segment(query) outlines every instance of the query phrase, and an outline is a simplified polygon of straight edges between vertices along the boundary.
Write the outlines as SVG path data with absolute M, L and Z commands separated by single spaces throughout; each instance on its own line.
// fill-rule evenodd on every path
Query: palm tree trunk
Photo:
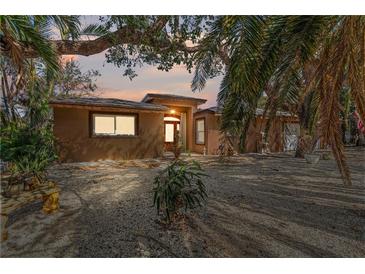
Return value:
M 7 81 L 6 74 L 3 68 L 2 70 L 1 84 L 2 94 L 2 98 L 4 103 L 5 111 L 5 116 L 7 121 L 11 120 L 10 119 L 10 115 L 11 115 L 9 108 L 8 99 L 8 91 L 9 87 Z
M 309 129 L 300 124 L 300 135 L 298 139 L 297 148 L 296 147 L 295 157 L 300 158 L 304 158 L 304 154 L 308 152 L 309 152 L 310 143 L 311 144 L 313 139 L 309 133 Z

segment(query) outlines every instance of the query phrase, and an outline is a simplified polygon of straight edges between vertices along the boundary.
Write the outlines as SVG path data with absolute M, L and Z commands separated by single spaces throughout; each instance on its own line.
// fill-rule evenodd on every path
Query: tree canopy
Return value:
M 100 16 L 97 22 L 81 28 L 81 16 L 0 16 L 0 42 L 2 54 L 11 58 L 15 64 L 21 64 L 21 58 L 42 58 L 50 65 L 56 67 L 54 56 L 73 54 L 88 56 L 106 51 L 106 61 L 125 68 L 125 75 L 132 77 L 135 76 L 133 68 L 138 65 L 147 64 L 157 65 L 160 70 L 170 70 L 174 64 L 185 64 L 189 70 L 193 67 L 192 56 L 199 49 L 197 45 L 204 33 L 208 31 L 210 25 L 214 20 L 214 16 Z M 51 37 L 52 28 L 58 31 L 57 38 Z

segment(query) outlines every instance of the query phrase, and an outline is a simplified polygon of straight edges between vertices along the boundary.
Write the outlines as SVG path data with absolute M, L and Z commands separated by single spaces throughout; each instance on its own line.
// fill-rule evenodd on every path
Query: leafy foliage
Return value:
M 81 47 L 82 54 L 87 56 L 106 50 L 106 61 L 124 69 L 123 75 L 132 79 L 137 76 L 135 69 L 146 64 L 156 66 L 159 70 L 168 71 L 175 65 L 185 65 L 190 72 L 194 64 L 193 62 L 194 48 L 208 31 L 215 20 L 215 16 L 100 16 L 98 22 L 88 25 L 81 29 L 81 24 L 79 16 L 1 16 L 0 21 L 0 29 L 1 47 L 17 66 L 21 67 L 27 59 L 39 57 L 43 59 L 44 63 L 55 71 L 57 70 L 57 54 L 76 54 Z M 96 39 L 86 41 L 80 37 L 87 35 Z M 87 44 L 99 40 L 98 46 L 88 46 Z
M 11 52 L 9 56 L 12 62 L 17 68 L 20 74 L 23 70 L 23 66 L 29 61 L 24 56 L 24 49 L 31 47 L 37 52 L 37 54 L 48 68 L 49 72 L 55 74 L 59 71 L 59 67 L 58 56 L 51 44 L 49 40 L 53 33 L 54 26 L 59 31 L 59 35 L 65 39 L 71 38 L 72 39 L 79 37 L 79 28 L 80 24 L 78 16 L 0 16 L 0 45 L 3 51 Z
M 61 70 L 59 79 L 57 82 L 57 88 L 56 95 L 68 95 L 72 92 L 76 92 L 79 95 L 87 94 L 96 90 L 97 88 L 96 82 L 95 78 L 101 75 L 98 70 L 89 70 L 85 72 L 81 72 L 80 66 L 78 62 L 73 60 L 70 60 L 65 63 Z
M 34 62 L 30 62 L 27 67 L 26 82 L 25 88 L 26 94 L 18 96 L 18 100 L 13 107 L 18 111 L 11 116 L 4 114 L 6 110 L 2 110 L 2 123 L 0 133 L 0 145 L 1 159 L 10 163 L 10 170 L 13 176 L 23 178 L 31 176 L 35 176 L 40 181 L 47 166 L 56 159 L 54 147 L 54 140 L 50 115 L 50 110 L 48 104 L 48 100 L 52 90 L 52 86 L 48 80 L 47 73 L 44 75 Z
M 195 68 L 194 77 L 192 82 L 191 87 L 193 91 L 201 91 L 204 87 L 208 79 L 217 76 L 221 74 L 225 63 L 228 61 L 224 59 L 221 54 L 226 45 L 224 41 L 225 35 L 223 26 L 224 22 L 224 18 L 222 17 L 212 23 L 212 26 L 208 34 L 204 37 L 200 43 L 201 50 L 198 51 L 194 56 L 194 62 Z
M 356 108 L 362 120 L 365 120 L 365 34 L 365 16 L 223 16 L 216 19 L 221 22 L 219 28 L 206 35 L 207 39 L 217 39 L 216 44 L 223 45 L 229 59 L 226 63 L 225 72 L 218 97 L 218 104 L 223 107 L 221 130 L 239 136 L 241 152 L 243 150 L 248 126 L 255 117 L 255 110 L 264 92 L 269 96 L 265 107 L 265 115 L 268 114 L 269 121 L 265 130 L 267 133 L 271 120 L 275 115 L 277 110 L 284 107 L 302 118 L 301 125 L 307 126 L 306 130 L 313 134 L 319 132 L 322 141 L 330 145 L 345 183 L 351 185 L 349 172 L 345 159 L 341 135 L 340 114 L 343 107 L 340 100 L 340 93 L 344 86 L 348 85 Z M 200 89 L 204 86 L 205 80 L 209 75 L 205 69 L 215 65 L 208 46 L 202 43 L 199 52 L 206 58 L 198 57 L 192 87 Z
M 44 128 L 41 130 L 35 130 L 23 122 L 12 122 L 6 126 L 1 128 L 0 147 L 2 161 L 3 160 L 11 163 L 11 171 L 13 175 L 22 177 L 29 176 L 35 176 L 38 178 L 42 176 L 47 166 L 57 158 L 53 147 L 53 134 L 50 128 Z
M 151 38 L 146 35 L 140 40 L 138 44 L 120 44 L 109 49 L 106 53 L 106 61 L 124 69 L 123 75 L 132 79 L 137 76 L 135 69 L 146 64 L 156 66 L 158 70 L 169 71 L 175 65 L 184 64 L 189 72 L 193 66 L 193 59 L 191 54 L 181 49 L 181 43 L 188 41 L 192 44 L 198 43 L 205 32 L 209 30 L 211 25 L 214 20 L 215 16 L 165 16 L 165 24 L 154 34 L 153 43 L 150 42 Z M 100 18 L 100 25 L 105 29 L 119 29 L 128 26 L 133 28 L 135 32 L 145 33 L 151 32 L 151 25 L 162 17 L 160 16 L 104 16 Z M 157 46 L 162 43 L 166 44 L 166 47 Z
M 165 212 L 165 216 L 169 222 L 174 218 L 181 208 L 184 208 L 185 210 L 192 209 L 198 206 L 202 206 L 202 202 L 207 198 L 206 188 L 202 178 L 206 176 L 198 162 L 194 161 L 190 162 L 185 162 L 181 160 L 177 160 L 173 162 L 154 179 L 154 184 L 153 193 L 154 191 L 153 203 L 159 214 L 161 210 Z

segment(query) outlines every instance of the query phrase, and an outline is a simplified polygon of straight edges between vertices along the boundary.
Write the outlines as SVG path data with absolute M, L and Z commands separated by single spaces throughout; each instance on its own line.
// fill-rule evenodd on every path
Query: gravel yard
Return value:
M 210 176 L 206 181 L 209 198 L 206 207 L 196 210 L 174 226 L 167 229 L 158 222 L 155 210 L 152 206 L 152 178 L 167 164 L 167 160 L 161 160 L 65 164 L 53 166 L 49 171 L 50 177 L 61 185 L 60 212 L 47 216 L 41 212 L 41 203 L 33 203 L 9 217 L 9 239 L 1 244 L 0 255 L 4 257 L 365 257 L 365 149 L 347 149 L 347 156 L 352 174 L 353 186 L 349 188 L 343 186 L 334 160 L 321 160 L 317 165 L 311 166 L 302 159 L 297 159 L 285 154 L 266 156 L 255 154 L 235 157 L 224 163 L 219 162 L 217 157 L 193 156 L 199 161 Z

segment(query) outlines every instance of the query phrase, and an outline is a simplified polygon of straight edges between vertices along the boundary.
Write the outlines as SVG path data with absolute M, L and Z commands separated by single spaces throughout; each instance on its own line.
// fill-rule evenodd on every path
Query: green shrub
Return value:
M 20 121 L 12 122 L 1 128 L 0 135 L 0 151 L 2 160 L 10 163 L 10 171 L 15 176 L 35 176 L 39 179 L 41 178 L 47 166 L 56 159 L 53 143 L 53 135 L 50 127 L 46 127 L 39 129 L 31 129 L 27 123 Z
M 158 215 L 162 211 L 169 223 L 173 219 L 180 210 L 180 209 L 184 208 L 186 213 L 187 209 L 192 209 L 198 206 L 202 206 L 202 202 L 207 199 L 207 195 L 205 185 L 202 179 L 203 177 L 207 176 L 202 169 L 198 162 L 194 161 L 190 162 L 186 162 L 181 160 L 177 160 L 173 162 L 157 176 L 154 178 L 154 189 L 153 187 L 154 194 L 153 203 L 157 210 Z

